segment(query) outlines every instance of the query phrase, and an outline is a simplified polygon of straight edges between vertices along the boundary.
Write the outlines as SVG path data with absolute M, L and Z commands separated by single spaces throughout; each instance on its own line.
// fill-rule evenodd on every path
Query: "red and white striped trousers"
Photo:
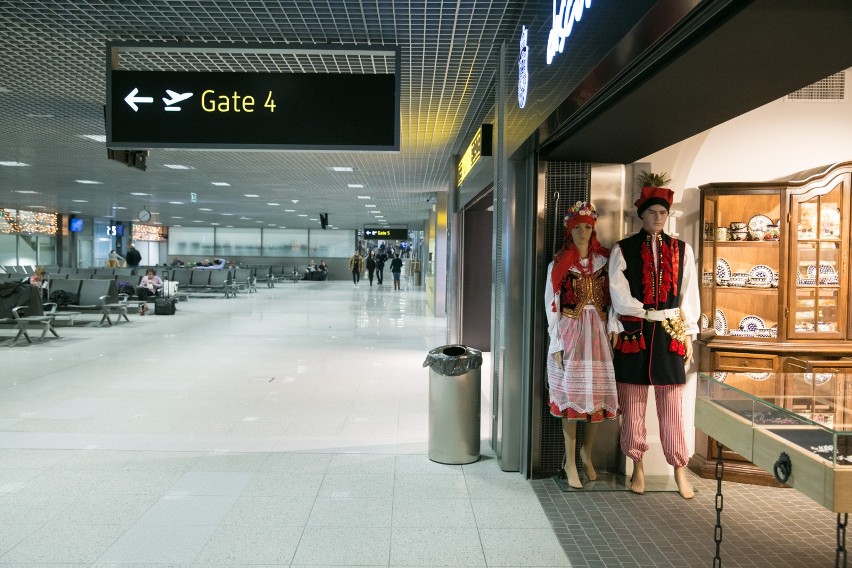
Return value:
M 645 421 L 648 392 L 649 387 L 654 389 L 662 448 L 667 462 L 676 467 L 686 466 L 689 458 L 685 437 L 682 409 L 682 397 L 685 385 L 674 385 L 658 386 L 640 385 L 618 382 L 617 386 L 619 406 L 622 412 L 622 425 L 620 437 L 620 446 L 623 453 L 634 461 L 641 461 L 643 455 L 648 449 Z

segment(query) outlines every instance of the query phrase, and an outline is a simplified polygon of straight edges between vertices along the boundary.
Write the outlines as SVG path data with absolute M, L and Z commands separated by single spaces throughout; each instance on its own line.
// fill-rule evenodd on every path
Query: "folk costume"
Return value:
M 622 453 L 638 463 L 648 448 L 645 424 L 645 414 L 649 385 L 654 387 L 662 446 L 667 462 L 676 467 L 686 466 L 689 458 L 684 432 L 682 398 L 686 378 L 684 361 L 686 336 L 697 334 L 700 309 L 694 254 L 689 244 L 663 233 L 650 234 L 644 228 L 636 234 L 618 242 L 610 254 L 609 269 L 610 291 L 613 310 L 617 317 L 610 321 L 610 331 L 619 333 L 614 352 L 614 364 L 618 389 L 619 406 L 624 414 L 620 441 Z M 640 217 L 651 205 L 662 205 L 667 211 L 671 207 L 673 192 L 666 188 L 645 187 L 635 204 Z
M 581 259 L 575 245 L 570 242 L 557 253 L 548 268 L 545 297 L 550 339 L 547 362 L 550 413 L 554 416 L 570 420 L 596 423 L 618 417 L 618 406 L 611 348 L 606 331 L 607 312 L 610 305 L 607 266 L 608 250 L 602 247 L 593 233 L 589 246 L 588 259 Z M 591 204 L 578 201 L 565 216 L 566 240 L 577 223 L 595 224 L 597 213 Z M 557 357 L 561 354 L 561 369 Z

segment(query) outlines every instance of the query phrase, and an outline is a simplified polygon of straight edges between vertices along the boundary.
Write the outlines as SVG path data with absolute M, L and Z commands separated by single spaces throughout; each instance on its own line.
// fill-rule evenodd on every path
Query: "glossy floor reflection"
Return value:
M 176 316 L 131 316 L 132 322 L 110 328 L 91 327 L 97 316 L 83 316 L 74 327 L 59 327 L 62 339 L 10 348 L 4 335 L 0 403 L 0 565 L 24 566 L 173 567 L 276 566 L 564 566 L 570 565 L 529 482 L 516 473 L 503 473 L 486 443 L 481 461 L 468 465 L 441 465 L 427 460 L 428 408 L 428 371 L 421 366 L 428 350 L 445 343 L 446 320 L 429 316 L 424 291 L 330 281 L 287 283 L 232 299 L 195 299 L 179 303 Z M 488 425 L 490 387 L 484 387 L 482 421 Z

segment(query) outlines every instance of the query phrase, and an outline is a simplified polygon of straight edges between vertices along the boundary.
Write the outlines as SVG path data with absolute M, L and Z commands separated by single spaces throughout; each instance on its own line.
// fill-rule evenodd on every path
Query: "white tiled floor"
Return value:
M 486 442 L 480 462 L 463 466 L 439 465 L 426 458 L 428 426 L 428 371 L 421 366 L 428 350 L 445 342 L 445 320 L 428 316 L 424 291 L 333 282 L 286 284 L 234 299 L 194 299 L 179 304 L 176 316 L 131 316 L 132 323 L 111 328 L 61 327 L 62 339 L 8 348 L 8 339 L 0 343 L 0 565 L 129 567 L 324 566 L 569 566 L 529 483 L 516 474 L 501 472 Z M 489 386 L 483 385 L 483 435 L 487 434 Z

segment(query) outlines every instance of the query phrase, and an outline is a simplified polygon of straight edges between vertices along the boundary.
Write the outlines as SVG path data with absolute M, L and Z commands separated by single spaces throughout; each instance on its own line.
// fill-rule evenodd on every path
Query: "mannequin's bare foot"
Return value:
M 639 494 L 643 494 L 645 489 L 644 467 L 642 461 L 634 462 L 634 467 L 633 474 L 630 481 L 630 488 L 632 492 Z
M 680 467 L 675 467 L 674 474 L 679 493 L 684 499 L 690 499 L 694 497 L 694 492 L 693 488 L 687 479 L 686 470 L 685 465 Z
M 582 489 L 583 487 L 582 483 L 580 480 L 578 472 L 576 466 L 566 465 L 564 470 L 566 474 L 567 483 L 571 488 L 578 489 Z
M 589 481 L 595 481 L 597 477 L 596 471 L 593 465 L 592 458 L 585 446 L 580 450 L 581 459 L 584 467 L 584 471 L 586 476 Z

